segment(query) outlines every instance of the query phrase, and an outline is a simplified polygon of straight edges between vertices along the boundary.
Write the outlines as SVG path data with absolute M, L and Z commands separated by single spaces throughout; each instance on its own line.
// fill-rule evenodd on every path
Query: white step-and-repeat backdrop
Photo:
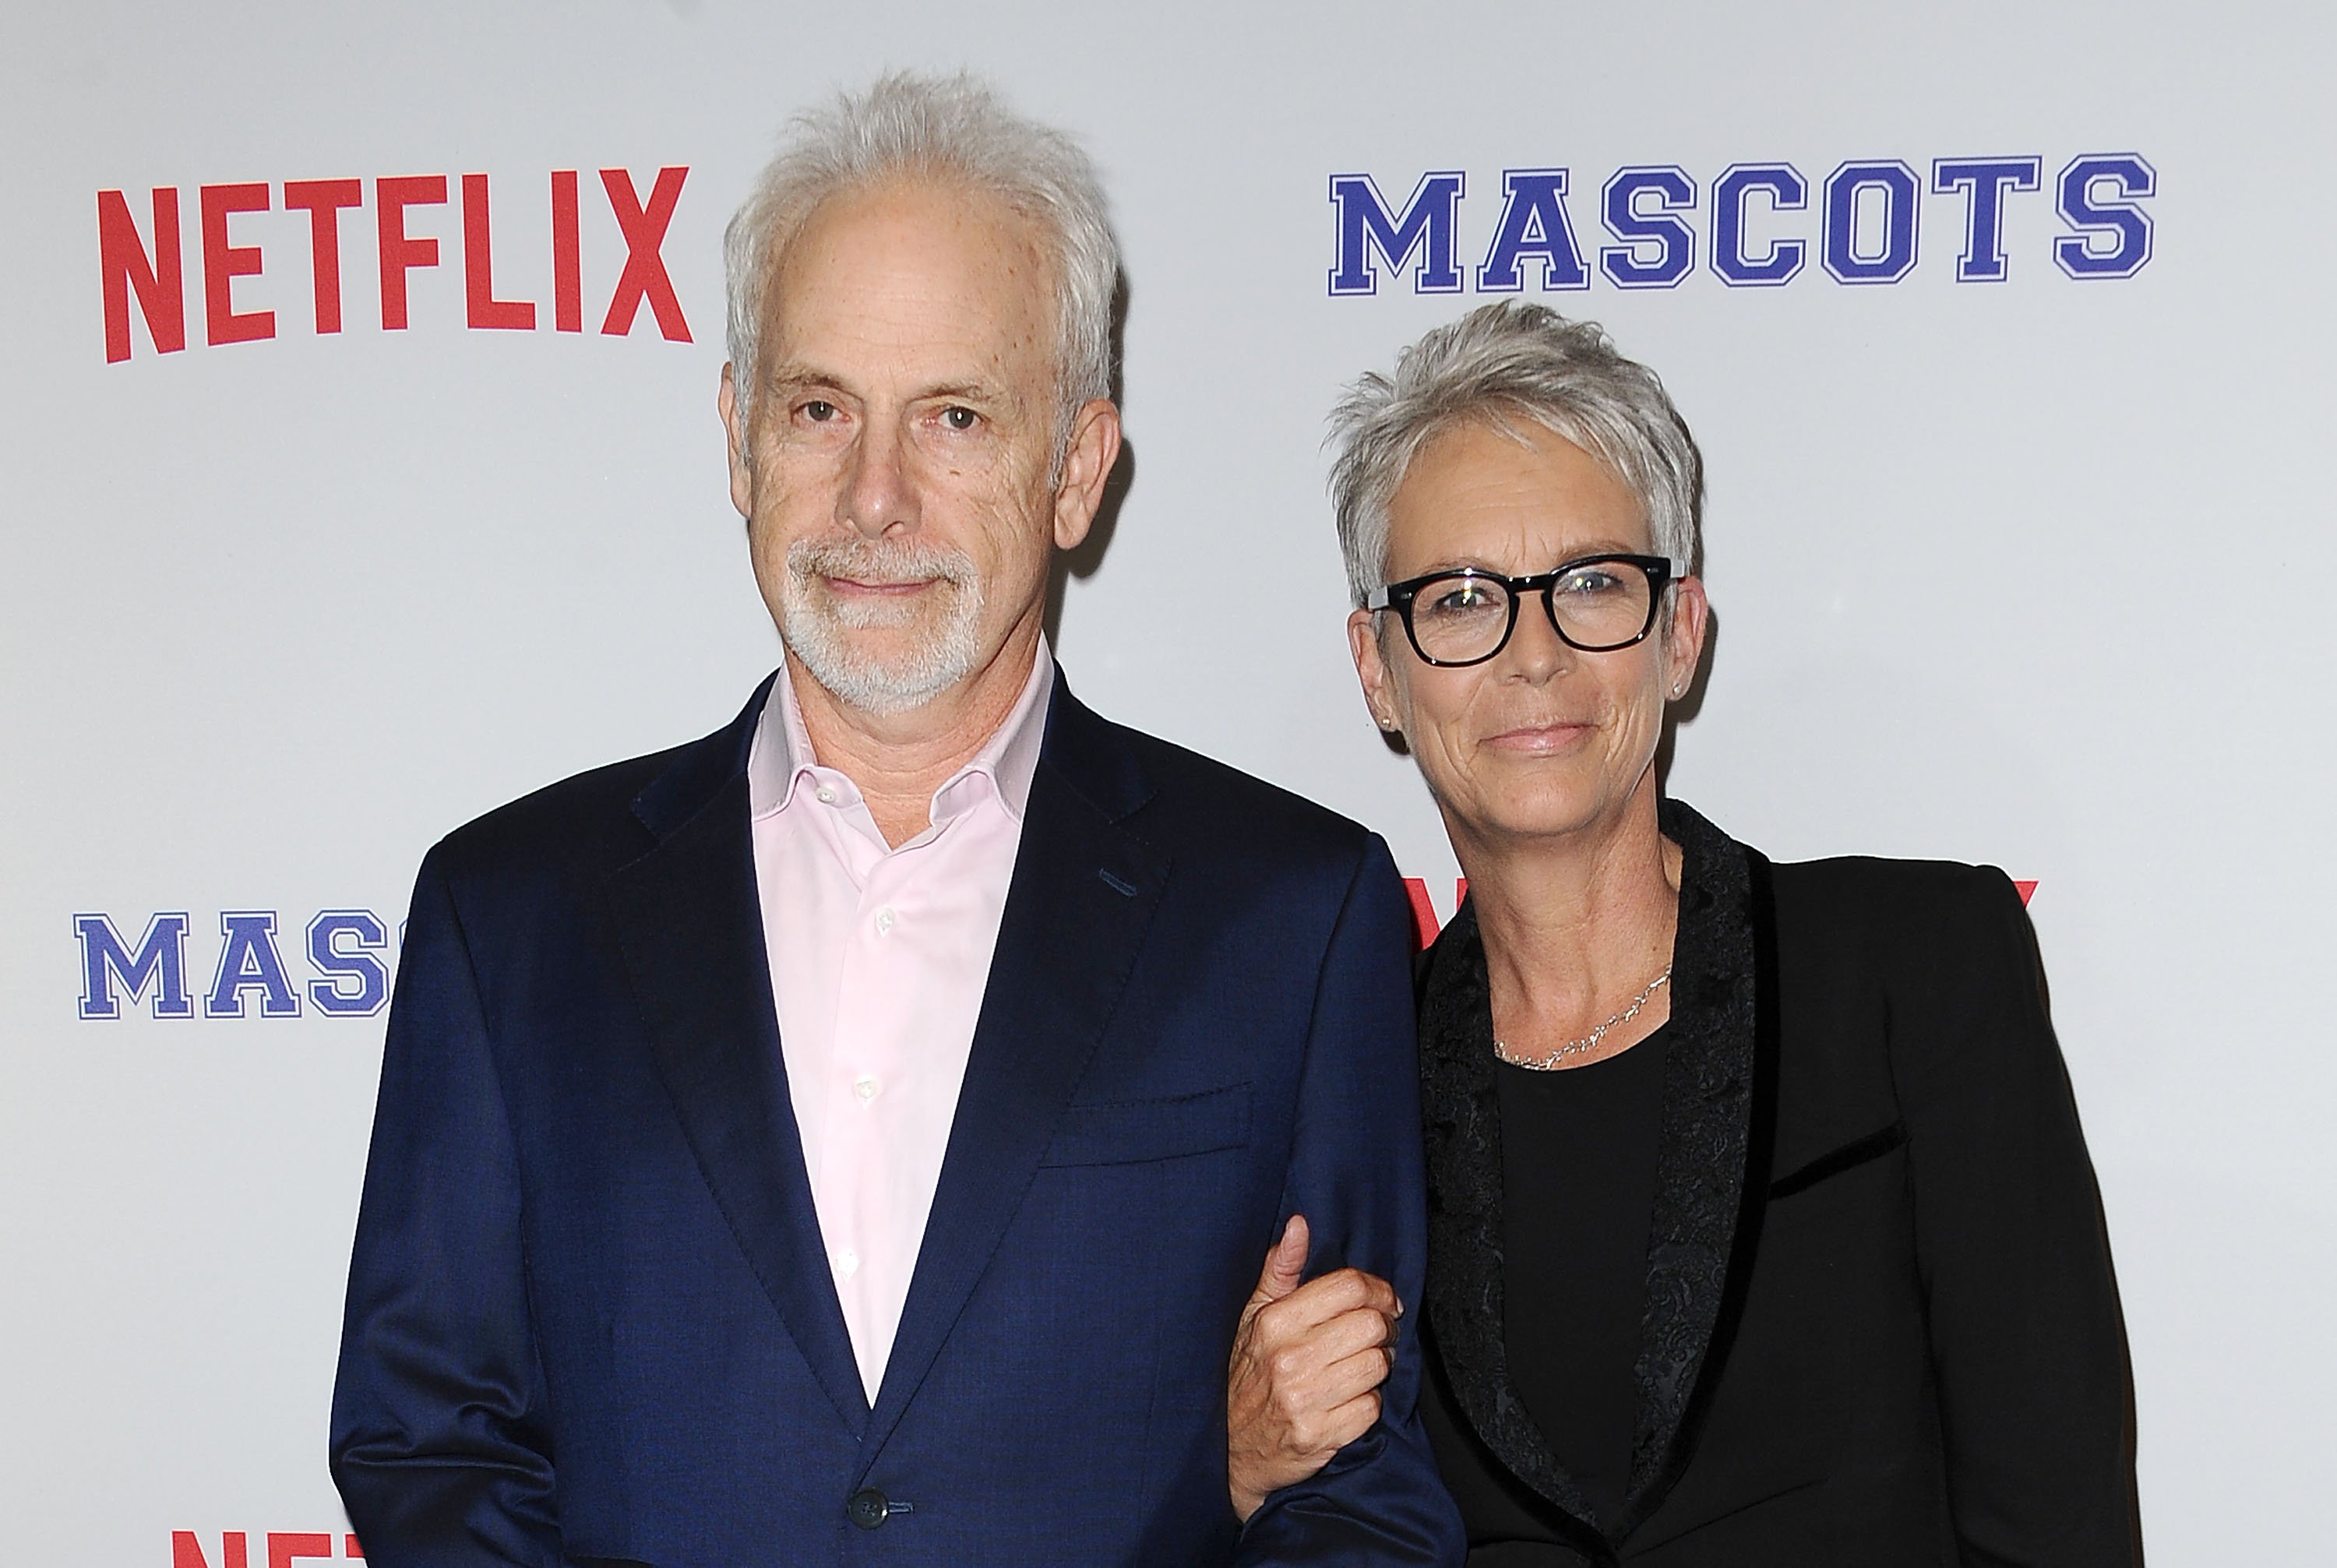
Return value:
M 1708 691 L 1677 736 L 1671 789 L 1780 858 L 1860 851 L 1991 861 L 2034 886 L 2031 906 L 2113 1229 L 2137 1376 L 2147 1534 L 2160 1563 L 2320 1562 L 2333 1406 L 2332 873 L 2331 447 L 2333 28 L 2322 9 L 2270 5 L 1073 5 L 91 4 L 15 11 L 0 52 L 0 1540 L 27 1563 L 277 1568 L 352 1554 L 323 1457 L 340 1297 L 406 887 L 421 852 L 445 829 L 544 780 L 716 727 L 777 659 L 727 492 L 714 397 L 721 355 L 718 234 L 785 117 L 889 65 L 974 68 L 1088 142 L 1108 175 L 1128 253 L 1126 504 L 1067 583 L 1058 649 L 1080 693 L 1110 714 L 1214 753 L 1377 826 L 1445 916 L 1454 867 L 1410 764 L 1384 750 L 1353 690 L 1319 441 L 1336 389 L 1429 326 L 1507 291 L 1598 318 L 1667 377 L 1709 456 L 1708 578 L 1718 620 Z M 1232 570 L 1296 585 L 1280 622 L 1226 589 Z

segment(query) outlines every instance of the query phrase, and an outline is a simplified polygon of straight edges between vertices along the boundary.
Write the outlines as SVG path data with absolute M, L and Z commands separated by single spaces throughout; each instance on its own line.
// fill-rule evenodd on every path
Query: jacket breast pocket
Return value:
M 1105 1165 L 1163 1161 L 1247 1146 L 1250 1137 L 1251 1090 L 1247 1082 L 1176 1097 L 1097 1104 L 1074 1104 L 1067 1108 L 1041 1161 L 1044 1166 Z
M 1881 1160 L 1903 1145 L 1907 1138 L 1903 1122 L 1898 1122 L 1861 1138 L 1857 1138 L 1774 1180 L 1767 1197 L 1773 1201 L 1789 1198 L 1845 1173 Z

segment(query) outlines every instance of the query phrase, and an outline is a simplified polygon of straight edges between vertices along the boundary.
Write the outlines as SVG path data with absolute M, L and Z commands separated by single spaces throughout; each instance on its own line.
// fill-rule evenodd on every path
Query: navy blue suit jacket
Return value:
M 569 779 L 458 829 L 422 867 L 402 958 L 354 1255 L 333 1420 L 333 1473 L 370 1561 L 379 1564 L 767 1563 L 1458 1563 L 1462 1542 L 1414 1414 L 1419 1357 L 1407 1318 L 1380 1426 L 1240 1528 L 1227 1502 L 1224 1383 L 1234 1326 L 1284 1216 L 1310 1217 L 1317 1269 L 1354 1262 L 1421 1300 L 1425 1228 L 1405 897 L 1377 837 L 1297 798 L 1095 716 L 1059 680 L 956 1119 L 898 1335 L 873 1410 L 864 1397 L 810 1200 L 774 1014 L 750 848 L 746 756 L 764 691 L 730 726 L 699 742 Z

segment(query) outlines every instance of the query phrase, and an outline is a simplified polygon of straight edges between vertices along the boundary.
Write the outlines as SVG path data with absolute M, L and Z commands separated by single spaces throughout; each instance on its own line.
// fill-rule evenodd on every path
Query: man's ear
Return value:
M 1074 416 L 1071 439 L 1063 459 L 1062 475 L 1055 495 L 1053 534 L 1057 548 L 1072 550 L 1086 538 L 1102 501 L 1105 485 L 1120 452 L 1121 432 L 1118 408 L 1108 399 L 1094 399 L 1082 406 Z
M 1393 686 L 1393 675 L 1382 654 L 1375 612 L 1359 608 L 1351 612 L 1346 624 L 1352 655 L 1369 711 L 1383 731 L 1401 733 L 1401 710 Z
M 728 459 L 730 495 L 735 507 L 742 517 L 752 517 L 753 469 L 747 450 L 748 432 L 744 426 L 738 407 L 733 366 L 726 362 L 721 369 L 718 397 L 718 409 L 726 432 Z

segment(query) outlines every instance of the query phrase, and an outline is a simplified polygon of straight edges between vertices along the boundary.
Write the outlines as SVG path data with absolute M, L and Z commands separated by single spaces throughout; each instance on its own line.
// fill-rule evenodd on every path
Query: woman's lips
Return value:
M 1570 748 L 1589 733 L 1594 727 L 1587 722 L 1554 722 L 1547 724 L 1522 726 L 1491 735 L 1482 743 L 1488 747 L 1530 755 L 1552 755 Z

